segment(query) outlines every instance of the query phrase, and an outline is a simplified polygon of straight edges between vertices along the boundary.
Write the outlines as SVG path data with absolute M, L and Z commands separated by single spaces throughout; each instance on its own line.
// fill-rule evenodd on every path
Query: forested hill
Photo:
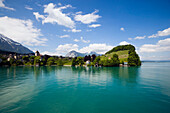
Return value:
M 115 47 L 109 51 L 104 54 L 109 54 L 113 52 L 122 51 L 127 50 L 131 51 L 135 51 L 135 47 L 133 45 L 129 44 L 130 45 L 122 45 Z
M 101 55 L 101 59 L 105 60 L 106 59 L 110 58 L 115 54 L 117 54 L 119 58 L 120 61 L 123 62 L 128 62 L 128 65 L 133 66 L 140 66 L 141 64 L 140 58 L 138 54 L 136 53 L 135 48 L 134 46 L 129 44 L 130 45 L 122 45 L 115 47 L 109 51 L 104 54 L 106 55 L 102 56 Z

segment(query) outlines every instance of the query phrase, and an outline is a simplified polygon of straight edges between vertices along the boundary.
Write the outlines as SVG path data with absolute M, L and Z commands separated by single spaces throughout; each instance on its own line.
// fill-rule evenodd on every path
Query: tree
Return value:
M 111 59 L 113 62 L 113 64 L 111 65 L 115 66 L 119 66 L 119 64 L 120 62 L 117 54 L 113 54 L 113 57 Z
M 12 57 L 9 62 L 10 62 L 10 65 L 14 65 L 15 63 L 15 61 Z
M 93 54 L 92 57 L 91 61 L 93 62 L 95 60 L 96 56 L 97 55 Z
M 60 59 L 59 58 L 57 65 L 59 66 L 63 66 L 63 61 Z
M 140 66 L 141 64 L 140 58 L 139 57 L 136 53 L 135 50 L 133 53 L 132 51 L 129 55 L 128 60 L 128 65 L 133 66 Z
M 74 57 L 72 60 L 72 64 L 70 65 L 74 66 L 77 65 L 76 60 Z
M 36 56 L 34 59 L 34 65 L 37 65 L 38 64 L 39 66 L 40 62 L 41 57 L 40 56 Z
M 53 65 L 54 63 L 54 58 L 53 57 L 49 57 L 47 61 L 47 65 Z
M 98 63 L 99 65 L 100 60 L 100 56 L 97 56 L 93 62 L 93 64 L 94 64 Z
M 82 66 L 84 63 L 83 57 L 77 57 L 76 61 L 78 64 L 78 65 Z

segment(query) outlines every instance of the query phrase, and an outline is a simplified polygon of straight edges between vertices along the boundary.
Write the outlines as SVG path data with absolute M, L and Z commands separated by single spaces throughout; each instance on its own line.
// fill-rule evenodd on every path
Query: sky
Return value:
M 137 52 L 142 60 L 170 60 L 170 0 L 38 0 L 0 0 L 0 33 L 20 43 L 25 46 L 34 51 L 38 50 L 41 54 L 58 55 L 66 55 L 69 51 L 74 50 L 84 53 L 94 51 L 99 54 L 103 54 L 114 47 L 120 45 L 131 44 L 135 46 Z

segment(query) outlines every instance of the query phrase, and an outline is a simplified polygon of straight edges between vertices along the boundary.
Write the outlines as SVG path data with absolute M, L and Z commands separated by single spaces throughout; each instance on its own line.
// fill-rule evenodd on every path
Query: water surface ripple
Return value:
M 170 63 L 145 63 L 140 67 L 104 67 L 100 68 L 90 67 L 60 67 L 54 66 L 32 67 L 21 66 L 15 67 L 0 67 L 0 113 L 10 113 L 8 112 L 17 113 L 114 113 L 112 112 L 119 113 L 170 113 Z

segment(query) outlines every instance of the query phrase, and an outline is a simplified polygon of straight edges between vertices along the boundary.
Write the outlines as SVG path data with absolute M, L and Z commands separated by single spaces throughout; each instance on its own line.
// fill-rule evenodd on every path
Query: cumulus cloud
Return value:
M 79 39 L 74 39 L 75 42 L 79 42 L 80 41 L 84 43 L 89 43 L 91 41 L 89 40 L 84 40 L 83 36 L 82 38 L 81 36 L 79 41 Z
M 64 55 L 73 50 L 78 51 L 78 47 L 80 47 L 76 44 L 62 44 L 64 45 L 59 45 L 56 49 L 56 53 L 62 55 Z
M 138 36 L 133 39 L 140 39 L 138 40 L 142 39 L 145 39 L 146 36 Z
M 75 42 L 79 42 L 81 40 L 75 39 L 74 40 Z
M 56 56 L 60 56 L 62 54 L 58 54 L 55 50 L 55 52 L 44 51 L 40 53 L 43 55 L 47 55 Z
M 165 29 L 162 31 L 158 31 L 157 34 L 154 34 L 150 36 L 147 37 L 150 38 L 154 38 L 164 36 L 169 36 L 170 34 L 170 27 L 166 29 Z
M 39 38 L 44 35 L 41 34 L 41 30 L 34 27 L 32 21 L 30 20 L 24 20 L 13 18 L 11 18 L 6 16 L 4 17 L 0 17 L 0 33 L 12 39 L 25 45 L 33 46 L 44 45 L 47 40 L 46 38 Z
M 94 12 L 88 14 L 82 15 L 82 12 L 78 12 L 75 16 L 74 19 L 77 21 L 79 21 L 85 24 L 90 24 L 97 21 L 97 19 L 101 18 L 102 17 L 96 14 L 98 11 L 99 10 L 95 10 Z
M 82 42 L 85 43 L 89 43 L 91 41 L 89 40 L 84 40 L 83 37 L 80 37 Z
M 63 35 L 58 37 L 62 38 L 69 38 L 71 36 L 67 35 Z
M 4 0 L 0 0 L 0 7 L 3 8 L 10 10 L 14 10 L 16 9 L 5 6 L 4 2 L 3 4 Z
M 122 26 L 120 29 L 121 31 L 125 31 L 125 30 Z
M 126 45 L 131 44 L 125 41 L 123 41 L 118 44 L 120 45 Z
M 64 29 L 63 31 L 67 32 L 71 32 L 76 33 L 77 32 L 81 32 L 83 30 L 74 29 L 68 30 Z
M 33 10 L 34 9 L 26 5 L 25 8 L 29 10 Z
M 50 4 L 43 6 L 45 7 L 44 9 L 44 13 L 46 13 L 46 14 L 42 16 L 42 24 L 47 23 L 55 24 L 56 22 L 59 26 L 60 25 L 73 29 L 75 26 L 75 24 L 73 20 L 66 14 L 61 11 L 64 9 L 66 9 L 73 6 L 69 5 L 67 5 L 59 7 L 56 7 L 56 5 L 52 3 L 48 3 Z M 37 14 L 36 12 L 37 16 L 39 13 Z M 35 17 L 36 17 L 36 16 L 34 13 Z M 40 16 L 39 18 L 41 18 Z
M 84 47 L 79 50 L 79 52 L 84 53 L 88 52 L 89 53 L 92 51 L 94 51 L 99 54 L 103 54 L 112 49 L 113 47 L 113 46 L 105 44 L 100 43 L 102 44 L 95 43 L 93 44 L 89 44 L 89 46 Z
M 81 32 L 81 30 L 73 29 L 68 31 L 70 32 L 70 31 L 74 33 L 77 32 Z
M 93 25 L 89 25 L 88 27 L 93 28 L 100 27 L 102 25 L 100 24 L 91 24 Z
M 139 51 L 142 52 L 159 52 L 170 51 L 170 38 L 167 38 L 163 40 L 159 40 L 156 44 L 145 44 L 140 47 Z
M 39 18 L 44 19 L 46 18 L 42 15 L 41 15 L 37 12 L 33 12 L 33 15 L 35 15 L 36 20 L 39 21 Z
M 89 53 L 93 51 L 94 51 L 99 54 L 103 54 L 112 49 L 114 46 L 109 45 L 102 43 L 93 43 L 95 44 L 90 44 L 87 46 L 80 49 L 79 50 L 79 46 L 76 44 L 66 44 L 60 45 L 57 47 L 55 52 L 51 52 L 45 51 L 40 53 L 42 54 L 57 55 L 65 55 L 69 52 L 73 50 L 78 51 L 76 52 L 86 53 L 88 52 Z

